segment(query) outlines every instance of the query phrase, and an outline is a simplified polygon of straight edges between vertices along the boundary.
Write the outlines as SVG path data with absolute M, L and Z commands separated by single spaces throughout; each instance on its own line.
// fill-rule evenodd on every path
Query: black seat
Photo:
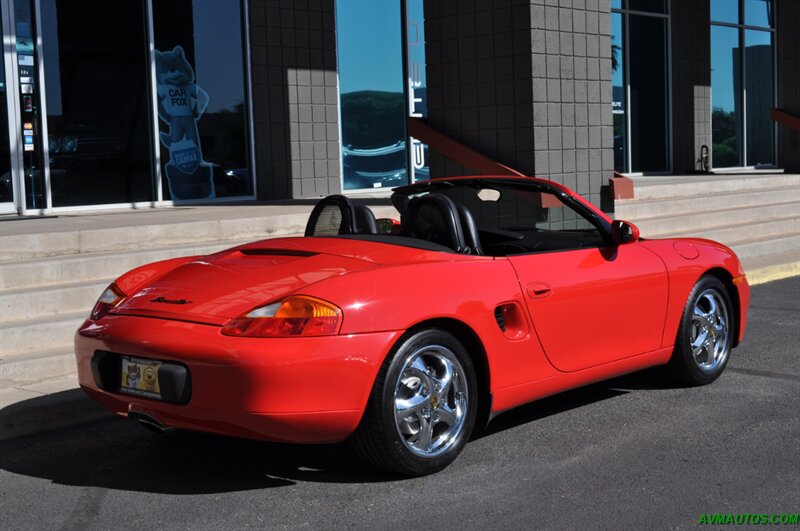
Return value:
M 470 254 L 483 255 L 483 252 L 481 247 L 476 223 L 470 210 L 466 206 L 458 204 L 457 208 L 466 246 L 470 250 Z
M 378 234 L 378 228 L 375 216 L 371 209 L 364 205 L 353 205 L 355 232 L 357 234 Z
M 457 208 L 453 201 L 444 195 L 436 194 L 430 194 L 410 200 L 399 235 L 423 240 L 445 246 L 457 252 L 463 252 L 467 249 Z
M 347 198 L 341 195 L 332 195 L 324 198 L 317 203 L 311 213 L 305 231 L 305 236 L 328 236 L 354 233 L 354 221 L 355 217 L 353 208 Z

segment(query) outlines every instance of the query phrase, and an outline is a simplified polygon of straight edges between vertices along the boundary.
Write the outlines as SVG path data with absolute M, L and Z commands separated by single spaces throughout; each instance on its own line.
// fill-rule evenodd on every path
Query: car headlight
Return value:
M 225 323 L 221 331 L 224 335 L 246 337 L 284 337 L 337 335 L 341 326 L 342 316 L 342 310 L 330 302 L 308 296 L 299 295 L 290 297 L 279 302 L 257 307 Z
M 95 305 L 91 313 L 91 320 L 98 320 L 105 316 L 109 311 L 120 303 L 126 296 L 115 283 L 111 283 L 101 295 Z

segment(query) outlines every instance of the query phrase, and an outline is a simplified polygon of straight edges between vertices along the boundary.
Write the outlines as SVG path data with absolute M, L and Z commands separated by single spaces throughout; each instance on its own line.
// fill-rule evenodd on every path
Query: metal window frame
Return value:
M 24 187 L 24 179 L 21 179 L 23 162 L 19 144 L 19 132 L 20 124 L 18 108 L 19 102 L 18 74 L 16 60 L 15 33 L 10 30 L 14 27 L 13 20 L 14 13 L 7 0 L 0 0 L 0 24 L 2 24 L 2 51 L 4 58 L 4 63 L 6 90 L 6 105 L 8 133 L 10 166 L 9 170 L 11 179 L 12 193 L 12 200 L 0 203 L 0 214 L 8 214 L 19 213 L 20 197 L 25 198 L 24 189 L 20 189 L 20 182 Z

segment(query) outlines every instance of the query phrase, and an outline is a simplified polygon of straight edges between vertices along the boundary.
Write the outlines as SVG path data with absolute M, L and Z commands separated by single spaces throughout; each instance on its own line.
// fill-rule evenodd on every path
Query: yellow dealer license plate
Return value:
M 121 375 L 120 392 L 143 397 L 157 399 L 161 399 L 158 378 L 158 371 L 162 363 L 158 361 L 132 357 L 122 356 Z

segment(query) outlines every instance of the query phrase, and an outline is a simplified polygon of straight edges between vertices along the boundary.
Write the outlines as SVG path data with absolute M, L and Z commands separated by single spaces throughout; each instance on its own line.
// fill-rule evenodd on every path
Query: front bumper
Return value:
M 263 440 L 306 443 L 324 443 L 340 441 L 351 435 L 360 421 L 376 376 L 385 356 L 403 331 L 394 331 L 323 337 L 288 338 L 240 338 L 221 335 L 219 326 L 141 317 L 108 315 L 98 322 L 86 321 L 74 336 L 80 386 L 94 399 L 120 415 L 135 413 L 145 414 L 167 426 Z M 191 396 L 186 406 L 101 390 L 92 372 L 91 359 L 97 350 L 144 358 L 177 362 L 186 366 L 191 376 Z

